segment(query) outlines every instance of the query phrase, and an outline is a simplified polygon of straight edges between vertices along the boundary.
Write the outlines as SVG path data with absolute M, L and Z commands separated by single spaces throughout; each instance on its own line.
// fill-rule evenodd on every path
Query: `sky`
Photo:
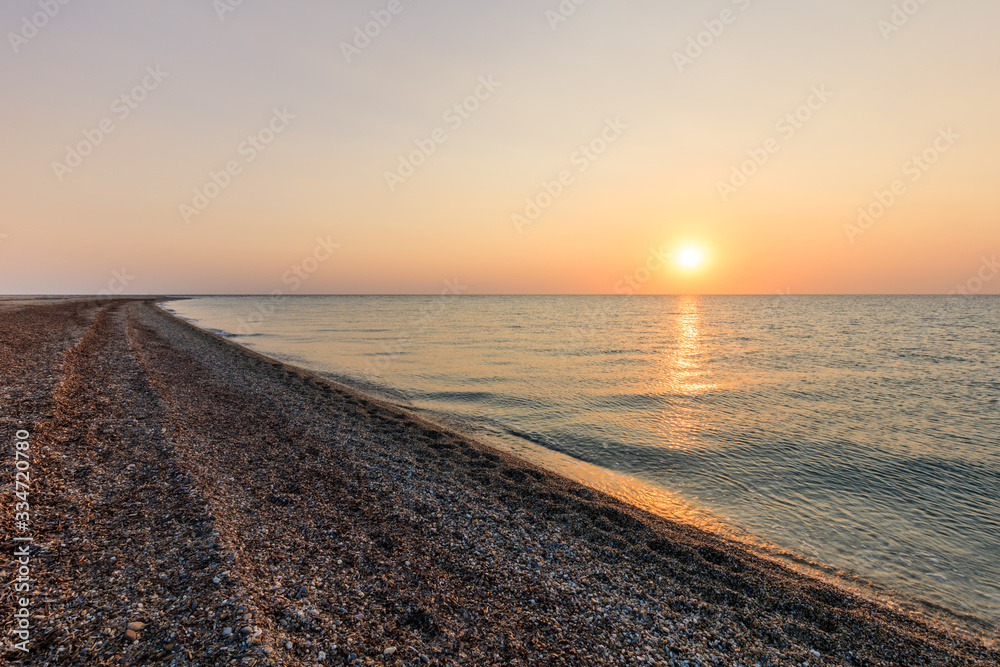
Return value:
M 0 89 L 0 294 L 439 293 L 460 284 L 463 293 L 627 294 L 1000 293 L 1000 167 L 1000 47 L 996 37 L 1000 6 L 995 0 L 842 0 L 836 3 L 795 0 L 546 0 L 536 1 L 381 0 L 348 2 L 236 0 L 6 0 L 0 8 Z

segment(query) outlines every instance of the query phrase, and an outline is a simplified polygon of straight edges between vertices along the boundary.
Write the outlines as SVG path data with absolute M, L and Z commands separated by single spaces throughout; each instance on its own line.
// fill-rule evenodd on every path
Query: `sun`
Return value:
M 695 245 L 685 245 L 678 249 L 675 254 L 675 261 L 678 267 L 684 270 L 691 271 L 701 268 L 704 264 L 706 259 L 704 250 L 700 247 Z

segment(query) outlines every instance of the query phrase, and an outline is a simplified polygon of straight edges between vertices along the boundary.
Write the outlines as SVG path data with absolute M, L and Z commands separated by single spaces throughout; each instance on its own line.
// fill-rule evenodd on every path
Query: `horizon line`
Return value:
M 834 297 L 857 296 L 882 297 L 998 297 L 999 293 L 972 293 L 968 294 L 946 293 L 785 293 L 778 292 L 770 293 L 635 293 L 631 294 L 609 293 L 492 293 L 473 294 L 421 292 L 403 293 L 305 293 L 298 294 L 272 293 L 231 293 L 219 292 L 217 293 L 183 293 L 121 294 L 116 295 L 75 293 L 7 294 L 0 294 L 0 299 L 55 299 L 60 298 L 117 299 L 173 299 L 219 297 L 275 298 L 284 297 L 399 297 L 408 296 L 491 297 L 755 297 L 769 296 L 774 297 Z

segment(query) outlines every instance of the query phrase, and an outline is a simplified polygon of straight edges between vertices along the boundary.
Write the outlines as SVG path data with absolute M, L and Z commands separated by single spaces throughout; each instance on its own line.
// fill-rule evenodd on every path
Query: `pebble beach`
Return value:
M 785 665 L 1000 665 L 1000 652 L 990 645 L 781 566 L 701 528 L 660 518 L 333 381 L 249 351 L 160 310 L 155 299 L 0 300 L 0 424 L 8 453 L 16 431 L 28 431 L 31 445 L 31 619 L 28 652 L 14 648 L 15 562 L 9 557 L 16 536 L 13 455 L 0 462 L 0 530 L 5 546 L 0 597 L 5 665 Z

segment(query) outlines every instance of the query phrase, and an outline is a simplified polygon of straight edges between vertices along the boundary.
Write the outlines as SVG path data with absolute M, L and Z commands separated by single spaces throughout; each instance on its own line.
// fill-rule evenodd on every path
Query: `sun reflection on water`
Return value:
M 667 340 L 665 348 L 658 356 L 659 364 L 655 380 L 665 405 L 658 416 L 660 446 L 666 449 L 690 451 L 701 447 L 697 434 L 706 422 L 699 406 L 699 396 L 718 387 L 705 367 L 699 309 L 699 297 L 685 296 L 676 299 L 671 305 L 665 330 Z
M 710 381 L 708 373 L 703 367 L 701 338 L 699 327 L 700 322 L 698 297 L 692 296 L 679 297 L 676 304 L 677 312 L 674 327 L 676 343 L 672 355 L 668 356 L 664 371 L 664 388 L 675 394 L 684 395 L 693 395 L 717 388 L 717 384 Z

